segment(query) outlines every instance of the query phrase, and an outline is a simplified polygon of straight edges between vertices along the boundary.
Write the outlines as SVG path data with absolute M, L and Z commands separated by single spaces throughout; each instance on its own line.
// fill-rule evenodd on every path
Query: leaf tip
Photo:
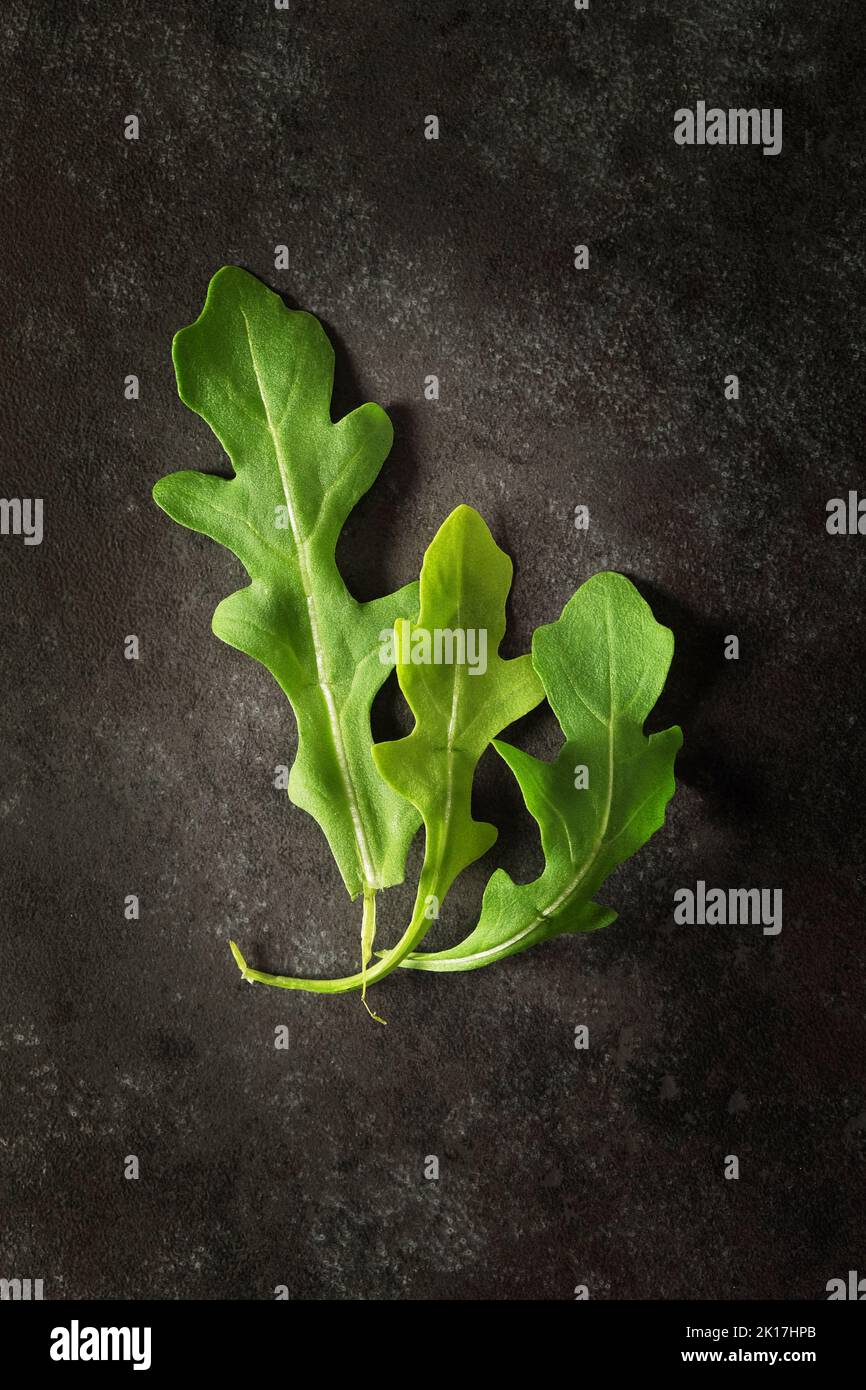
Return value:
M 171 475 L 167 475 L 158 479 L 153 485 L 151 492 L 152 500 L 163 510 L 167 510 L 165 505 L 167 488 L 166 486 L 168 479 Z

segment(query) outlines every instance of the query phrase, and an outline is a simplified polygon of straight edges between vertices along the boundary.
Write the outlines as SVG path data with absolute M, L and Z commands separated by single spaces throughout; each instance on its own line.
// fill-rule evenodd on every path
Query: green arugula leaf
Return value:
M 482 518 L 471 507 L 460 506 L 446 519 L 426 552 L 420 578 L 420 612 L 416 623 L 398 619 L 392 635 L 383 630 L 382 641 L 394 641 L 398 680 L 415 717 L 415 729 L 404 739 L 375 745 L 373 758 L 384 779 L 422 813 L 426 834 L 425 856 L 411 920 L 399 943 L 367 970 L 365 956 L 359 974 L 326 981 L 271 975 L 250 969 L 235 946 L 235 959 L 245 978 L 284 988 L 334 993 L 365 987 L 391 973 L 427 933 L 455 876 L 492 846 L 498 834 L 494 826 L 472 819 L 471 788 L 477 762 L 494 735 L 540 702 L 544 693 L 528 655 L 504 661 L 497 652 L 505 630 L 505 605 L 514 569 L 508 556 L 496 546 Z
M 642 724 L 662 691 L 673 652 L 673 633 L 655 621 L 649 607 L 624 575 L 601 572 L 586 582 L 568 603 L 557 621 L 538 629 L 533 637 L 532 661 L 567 740 L 555 762 L 549 764 L 503 742 L 493 743 L 516 776 L 528 810 L 539 824 L 546 867 L 532 883 L 516 884 L 504 870 L 496 870 L 486 887 L 478 926 L 457 947 L 433 953 L 414 953 L 400 963 L 406 968 L 455 972 L 480 968 L 564 932 L 587 932 L 607 926 L 617 914 L 591 900 L 611 872 L 641 847 L 664 822 L 665 808 L 675 790 L 673 763 L 683 737 L 677 725 L 646 738 Z M 579 767 L 587 768 L 588 785 L 583 787 Z
M 542 701 L 543 690 L 528 655 L 504 661 L 497 652 L 505 630 L 505 605 L 514 569 L 511 560 L 495 543 L 484 521 L 472 507 L 458 506 L 444 522 L 425 554 L 420 581 L 421 608 L 416 624 L 404 619 L 396 624 L 397 678 L 416 721 L 412 733 L 401 740 L 374 745 L 373 760 L 386 781 L 421 812 L 426 832 L 427 893 L 441 902 L 457 875 L 491 847 L 499 834 L 493 825 L 472 819 L 471 790 L 477 762 L 496 733 Z M 439 652 L 446 656 L 461 645 L 467 659 L 436 662 L 437 643 Z M 434 660 L 421 659 L 429 652 Z
M 374 893 L 402 880 L 408 846 L 420 820 L 414 808 L 385 784 L 373 765 L 369 707 L 391 668 L 380 659 L 379 631 L 418 610 L 417 583 L 369 603 L 358 602 L 347 590 L 335 563 L 335 545 L 348 514 L 374 481 L 392 444 L 392 423 L 380 406 L 367 403 L 334 424 L 329 416 L 335 354 L 323 329 L 311 314 L 288 310 L 278 296 L 240 268 L 225 267 L 212 278 L 201 317 L 174 338 L 173 355 L 180 398 L 210 425 L 232 462 L 236 477 L 226 480 L 196 472 L 179 472 L 159 480 L 152 493 L 159 506 L 181 524 L 213 538 L 236 554 L 253 582 L 220 603 L 213 616 L 213 632 L 225 642 L 255 658 L 273 674 L 293 706 L 298 726 L 298 750 L 288 783 L 289 798 L 315 818 L 325 834 L 350 896 L 364 895 L 364 934 L 371 939 Z

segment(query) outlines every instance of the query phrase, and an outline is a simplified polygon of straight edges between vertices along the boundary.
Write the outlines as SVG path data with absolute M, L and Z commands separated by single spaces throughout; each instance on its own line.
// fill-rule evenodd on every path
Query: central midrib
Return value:
M 355 788 L 352 779 L 333 692 L 325 665 L 317 610 L 307 557 L 306 543 L 302 537 L 290 489 L 286 462 L 278 432 L 273 422 L 258 365 L 246 314 L 241 310 L 251 360 L 275 455 L 290 526 L 297 554 L 302 587 L 306 596 L 311 635 L 315 657 L 318 681 L 325 703 L 339 769 L 352 821 L 360 865 L 365 887 L 376 889 L 376 878 Z
M 438 838 L 436 865 L 432 876 L 434 884 L 439 887 L 445 848 L 448 842 L 453 805 L 454 777 L 454 736 L 456 728 L 461 695 L 460 663 L 455 661 L 453 665 L 454 677 L 450 715 L 446 739 L 446 796 L 443 817 L 443 832 Z M 457 596 L 457 618 L 456 631 L 460 632 L 462 608 L 461 604 L 464 552 L 460 547 L 456 588 Z

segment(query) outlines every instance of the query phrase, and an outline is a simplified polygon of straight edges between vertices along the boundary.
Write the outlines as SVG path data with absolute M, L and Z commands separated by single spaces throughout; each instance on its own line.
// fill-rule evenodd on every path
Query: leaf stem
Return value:
M 367 1003 L 366 999 L 367 979 L 367 965 L 372 956 L 376 924 L 376 892 L 373 888 L 369 890 L 365 889 L 364 894 L 361 939 L 361 966 L 362 986 L 361 999 L 367 1011 L 374 1020 L 384 1025 L 386 1021 L 373 1011 Z
M 364 959 L 369 931 L 369 947 L 372 951 L 372 935 L 375 919 L 374 895 L 365 895 L 362 929 L 362 970 L 350 976 L 328 979 L 301 978 L 270 974 L 250 968 L 235 942 L 228 942 L 243 979 L 279 988 L 325 994 L 336 994 L 361 989 L 365 1004 L 366 987 L 388 976 L 421 941 L 431 926 L 431 921 L 427 914 L 428 897 L 435 896 L 439 902 L 444 894 L 436 891 L 437 883 L 435 874 L 425 855 L 411 920 L 403 935 L 395 946 L 384 954 L 368 969 L 369 955 Z

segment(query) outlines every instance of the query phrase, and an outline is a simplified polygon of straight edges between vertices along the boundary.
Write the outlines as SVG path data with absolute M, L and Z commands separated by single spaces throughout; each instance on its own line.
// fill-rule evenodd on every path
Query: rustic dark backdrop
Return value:
M 597 1298 L 824 1298 L 826 1281 L 863 1265 L 866 1158 L 861 746 L 864 538 L 826 535 L 825 502 L 861 485 L 864 228 L 863 6 L 827 0 L 648 0 L 644 3 L 381 3 L 153 0 L 148 5 L 11 0 L 2 13 L 2 495 L 45 498 L 42 546 L 2 536 L 2 1068 L 0 1276 L 42 1277 L 50 1297 L 270 1298 L 279 1283 L 300 1299 L 569 1299 L 580 1282 Z M 379 481 L 350 520 L 339 556 L 351 588 L 366 598 L 415 576 L 426 543 L 454 504 L 475 504 L 517 564 L 507 651 L 516 655 L 586 577 L 603 567 L 626 571 L 677 635 L 676 663 L 655 722 L 683 724 L 678 794 L 663 832 L 607 886 L 621 920 L 591 940 L 567 938 L 470 976 L 394 976 L 376 993 L 388 1029 L 372 1024 L 354 995 L 334 1000 L 247 987 L 227 954 L 231 934 L 256 964 L 299 973 L 352 968 L 359 927 L 318 828 L 272 787 L 273 768 L 294 753 L 292 714 L 266 672 L 210 635 L 211 611 L 244 577 L 230 554 L 171 523 L 149 499 L 153 480 L 178 467 L 223 468 L 216 439 L 175 397 L 170 337 L 199 313 L 210 275 L 225 262 L 241 264 L 324 321 L 338 349 L 337 410 L 378 399 L 393 415 L 397 440 Z M 784 108 L 783 149 L 677 147 L 672 112 L 697 102 Z M 673 926 L 672 892 L 697 881 L 784 889 L 784 928 Z M 501 861 L 523 879 L 539 871 L 538 843 L 506 770 L 487 754 L 479 777 L 478 808 L 502 826 Z M 490 864 L 479 864 L 453 892 L 456 919 L 471 925 Z M 540 716 L 524 721 L 525 746 L 551 754 L 555 730 Z M 376 727 L 400 726 L 399 700 L 383 697 Z M 741 400 L 725 402 L 723 377 L 740 374 Z M 140 895 L 141 921 L 124 921 L 125 894 Z M 423 400 L 426 374 L 441 376 L 441 401 Z M 409 900 L 407 887 L 386 916 L 393 933 Z M 573 269 L 573 246 L 590 244 L 590 270 Z M 723 1180 L 725 1155 L 740 1156 L 740 1181 Z M 126 374 L 140 376 L 141 400 L 123 399 Z M 577 503 L 591 509 L 588 535 L 572 525 Z M 140 637 L 140 661 L 123 659 L 125 635 Z M 424 116 L 441 119 L 439 142 L 423 139 Z M 740 662 L 722 658 L 728 633 L 740 638 Z M 590 1026 L 589 1052 L 574 1049 L 576 1024 Z M 425 1156 L 440 1157 L 440 1181 L 424 1180 Z M 122 138 L 129 113 L 142 122 L 138 143 Z M 274 270 L 274 245 L 288 245 L 290 269 Z M 274 1050 L 275 1025 L 288 1025 L 289 1050 Z M 122 1176 L 128 1154 L 141 1160 L 139 1181 Z

